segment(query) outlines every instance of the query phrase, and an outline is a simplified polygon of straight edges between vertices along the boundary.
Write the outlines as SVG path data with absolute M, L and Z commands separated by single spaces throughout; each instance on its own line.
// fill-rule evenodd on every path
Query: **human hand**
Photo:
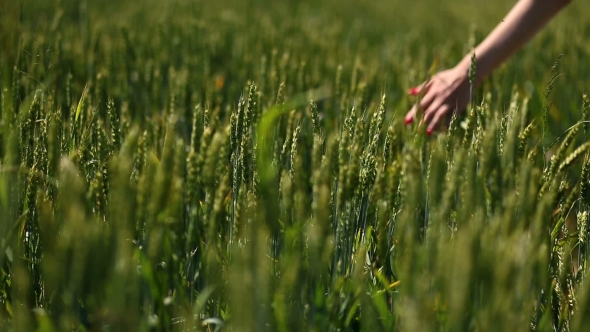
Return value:
M 429 136 L 445 119 L 449 119 L 454 109 L 462 110 L 466 107 L 469 100 L 470 85 L 469 84 L 468 69 L 465 69 L 461 63 L 455 67 L 438 73 L 428 81 L 415 88 L 411 88 L 408 92 L 412 96 L 423 96 L 412 108 L 407 114 L 405 118 L 405 125 L 410 124 L 416 120 L 419 115 L 424 117 L 420 119 L 420 123 L 424 122 L 427 127 L 426 132 Z

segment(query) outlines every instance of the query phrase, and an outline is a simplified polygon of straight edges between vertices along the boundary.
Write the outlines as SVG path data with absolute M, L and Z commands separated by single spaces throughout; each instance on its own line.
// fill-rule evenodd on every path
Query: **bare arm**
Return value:
M 503 20 L 475 50 L 477 66 L 476 79 L 476 84 L 479 84 L 501 64 L 522 47 L 562 9 L 569 4 L 572 0 L 520 0 L 512 9 Z M 412 123 L 416 116 L 418 111 L 424 111 L 424 121 L 428 126 L 427 131 L 430 135 L 441 119 L 455 109 L 462 109 L 468 104 L 469 89 L 468 74 L 471 61 L 471 54 L 467 54 L 455 67 L 436 74 L 429 82 L 418 87 L 410 89 L 409 93 L 417 96 L 424 88 L 426 91 L 421 101 L 408 112 L 405 119 L 406 124 Z
M 475 50 L 477 66 L 478 71 L 476 80 L 480 82 L 497 68 L 501 64 L 520 49 L 542 29 L 557 13 L 571 2 L 571 0 L 520 0 L 512 9 L 503 20 Z M 468 55 L 458 64 L 468 71 L 472 57 Z

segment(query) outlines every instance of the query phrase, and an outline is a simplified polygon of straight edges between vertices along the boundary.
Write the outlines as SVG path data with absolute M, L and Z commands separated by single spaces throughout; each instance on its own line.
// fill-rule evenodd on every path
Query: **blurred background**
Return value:
M 291 41 L 302 47 L 312 47 L 313 42 L 324 42 L 337 44 L 347 52 L 341 54 L 344 59 L 350 54 L 364 54 L 373 61 L 381 61 L 379 65 L 400 64 L 409 70 L 428 68 L 436 57 L 440 69 L 452 66 L 470 49 L 470 45 L 479 43 L 500 21 L 516 1 L 500 0 L 496 1 L 456 0 L 443 1 L 431 0 L 404 1 L 394 0 L 360 1 L 345 0 L 301 1 L 269 1 L 263 0 L 229 1 L 178 0 L 162 1 L 143 0 L 139 1 L 72 1 L 66 0 L 34 1 L 0 0 L 0 42 L 2 62 L 1 74 L 5 83 L 10 82 L 10 72 L 19 52 L 26 53 L 19 45 L 27 45 L 21 31 L 36 33 L 56 31 L 61 27 L 75 25 L 78 29 L 67 31 L 67 41 L 80 41 L 75 47 L 86 47 L 85 52 L 92 52 L 92 43 L 111 43 L 123 40 L 121 31 L 125 30 L 136 36 L 141 31 L 154 31 L 159 27 L 176 27 L 185 33 L 197 27 L 219 22 L 210 31 L 210 38 L 224 37 L 225 41 L 245 38 L 266 43 L 265 47 L 271 48 L 269 41 Z M 587 22 L 590 11 L 583 1 L 574 1 L 545 30 L 507 64 L 513 70 L 503 71 L 493 77 L 525 87 L 540 89 L 538 85 L 530 82 L 547 82 L 550 77 L 550 68 L 559 55 L 563 53 L 561 72 L 570 89 L 585 90 L 585 77 L 590 77 L 589 62 L 579 60 L 589 52 L 590 44 L 584 40 L 590 33 L 590 26 Z M 556 107 L 571 107 L 580 100 L 573 100 L 569 94 L 556 89 Z M 50 43 L 49 39 L 56 35 L 35 36 L 37 43 Z M 235 57 L 241 52 L 234 49 L 233 54 L 227 56 L 227 61 L 244 61 Z M 253 33 L 252 27 L 264 34 L 264 38 Z M 308 39 L 303 40 L 298 32 L 304 30 Z M 180 33 L 174 43 L 183 43 Z M 148 34 L 142 37 L 156 37 Z

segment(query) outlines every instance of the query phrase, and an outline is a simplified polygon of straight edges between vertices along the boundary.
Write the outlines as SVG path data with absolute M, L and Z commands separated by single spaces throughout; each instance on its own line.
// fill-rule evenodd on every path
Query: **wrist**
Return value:
M 468 82 L 470 78 L 470 74 L 472 59 L 472 53 L 469 53 L 459 62 L 455 68 L 460 74 L 465 76 L 465 77 Z M 487 72 L 486 72 L 484 64 L 479 61 L 476 53 L 475 74 L 475 79 L 474 86 L 480 86 L 487 76 Z
M 469 76 L 470 72 L 470 68 L 471 62 L 469 57 L 466 57 L 455 66 L 454 69 L 458 77 L 460 77 L 462 81 L 467 82 L 467 84 L 469 84 L 470 78 Z M 478 83 L 476 78 L 476 84 Z

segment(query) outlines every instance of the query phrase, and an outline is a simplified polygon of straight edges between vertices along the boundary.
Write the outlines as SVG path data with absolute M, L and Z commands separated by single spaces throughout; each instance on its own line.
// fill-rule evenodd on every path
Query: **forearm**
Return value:
M 520 0 L 512 9 L 503 20 L 482 43 L 475 48 L 477 70 L 476 73 L 476 81 L 480 82 L 497 68 L 502 63 L 522 47 L 561 10 L 571 1 L 565 0 Z M 471 54 L 468 54 L 457 66 L 463 70 L 468 70 L 471 62 Z

